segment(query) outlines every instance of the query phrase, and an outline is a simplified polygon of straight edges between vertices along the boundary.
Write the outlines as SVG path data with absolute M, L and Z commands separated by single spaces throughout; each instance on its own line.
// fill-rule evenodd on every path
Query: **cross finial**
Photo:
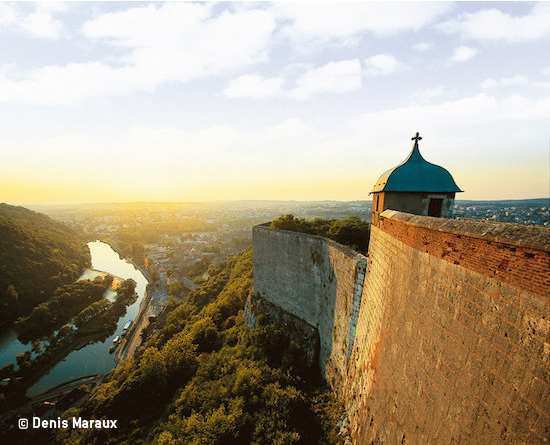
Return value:
M 411 140 L 415 140 L 415 144 L 418 144 L 418 141 L 422 139 L 422 138 L 419 134 L 419 132 L 417 132 L 415 137 L 411 138 Z

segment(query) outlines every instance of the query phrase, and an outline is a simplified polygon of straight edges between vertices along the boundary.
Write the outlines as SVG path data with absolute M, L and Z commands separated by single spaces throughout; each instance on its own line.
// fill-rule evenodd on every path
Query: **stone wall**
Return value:
M 255 295 L 304 321 L 304 332 L 318 329 L 320 348 L 320 366 L 328 382 L 344 401 L 347 408 L 349 431 L 354 443 L 414 443 L 424 444 L 471 443 L 548 443 L 550 436 L 550 237 L 548 229 L 478 221 L 434 218 L 386 210 L 380 215 L 379 227 L 372 227 L 368 258 L 324 238 L 258 226 L 253 229 Z M 300 324 L 283 315 L 278 317 L 285 323 Z
M 342 387 L 341 380 L 344 375 L 354 339 L 365 273 L 366 257 L 326 238 L 288 231 L 271 229 L 267 225 L 253 227 L 254 267 L 254 291 L 255 295 L 298 317 L 306 323 L 317 329 L 319 334 L 319 362 L 321 370 L 327 381 L 333 384 L 335 388 Z
M 550 283 L 550 242 L 548 229 L 472 221 L 440 219 L 387 211 L 381 215 L 380 228 L 372 227 L 366 278 L 355 341 L 345 380 L 344 400 L 347 406 L 354 443 L 545 443 L 550 437 L 550 389 L 549 385 L 550 345 L 549 295 Z

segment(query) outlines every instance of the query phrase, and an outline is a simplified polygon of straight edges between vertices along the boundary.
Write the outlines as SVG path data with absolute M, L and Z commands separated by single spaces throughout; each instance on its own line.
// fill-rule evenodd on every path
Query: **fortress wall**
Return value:
M 547 229 L 475 221 L 449 220 L 417 216 L 386 210 L 381 216 L 381 228 L 372 227 L 367 271 L 354 346 L 348 368 L 343 397 L 347 406 L 354 443 L 452 443 L 487 443 L 514 442 L 542 443 L 550 439 L 550 375 L 550 315 L 549 311 L 550 243 Z
M 326 238 L 282 230 L 276 230 L 265 225 L 253 227 L 254 265 L 254 294 L 298 317 L 305 322 L 318 329 L 320 346 L 319 355 L 320 368 L 326 379 L 337 387 L 341 387 L 340 383 L 345 371 L 355 332 L 355 327 L 358 317 L 366 264 L 366 257 Z

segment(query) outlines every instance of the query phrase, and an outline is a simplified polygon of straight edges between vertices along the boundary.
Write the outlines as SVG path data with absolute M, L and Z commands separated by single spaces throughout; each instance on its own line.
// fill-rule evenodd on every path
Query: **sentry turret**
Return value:
M 372 224 L 378 226 L 379 216 L 385 208 L 414 214 L 448 218 L 452 217 L 455 193 L 461 192 L 450 173 L 444 168 L 426 161 L 420 153 L 418 143 L 422 138 L 417 131 L 416 136 L 412 138 L 414 145 L 409 155 L 404 162 L 382 174 L 371 191 L 373 195 Z

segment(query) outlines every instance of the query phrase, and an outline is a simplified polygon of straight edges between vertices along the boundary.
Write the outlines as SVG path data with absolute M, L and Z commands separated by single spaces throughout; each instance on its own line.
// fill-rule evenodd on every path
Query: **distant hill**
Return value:
M 4 328 L 13 322 L 17 317 L 29 313 L 33 307 L 49 298 L 54 290 L 59 286 L 73 282 L 80 274 L 83 268 L 90 264 L 90 252 L 84 240 L 80 239 L 72 229 L 41 214 L 22 207 L 16 207 L 0 203 L 0 328 Z
M 498 200 L 455 200 L 456 204 L 469 205 L 483 204 L 490 205 L 488 204 L 500 205 L 529 206 L 546 206 L 550 205 L 550 198 L 535 198 L 531 199 L 520 199 Z

